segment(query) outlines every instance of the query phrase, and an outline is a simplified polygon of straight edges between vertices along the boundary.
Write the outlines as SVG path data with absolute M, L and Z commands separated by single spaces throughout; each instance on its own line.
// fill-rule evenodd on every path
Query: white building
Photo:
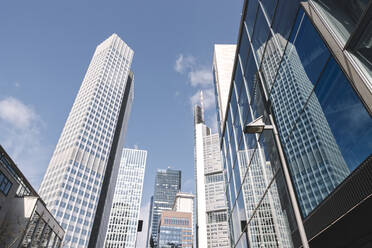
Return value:
M 224 174 L 222 165 L 218 134 L 211 134 L 211 129 L 206 126 L 204 122 L 204 118 L 203 107 L 195 106 L 194 111 L 195 139 L 195 169 L 196 191 L 196 239 L 197 247 L 230 247 L 228 221 L 227 206 L 225 196 Z
M 133 99 L 133 75 L 130 71 L 133 55 L 133 50 L 114 33 L 97 47 L 62 132 L 41 185 L 40 194 L 51 211 L 65 230 L 64 247 L 87 247 L 92 227 L 94 221 L 103 226 L 108 220 L 109 209 L 103 204 L 112 200 L 114 186 L 111 182 L 115 182 L 118 169 L 128 120 Z M 93 237 L 102 243 L 105 236 L 94 233 Z M 104 191 L 100 195 L 103 182 L 110 185 L 103 187 Z M 101 232 L 101 227 L 93 229 Z M 94 219 L 96 214 L 101 218 Z
M 194 204 L 194 195 L 189 193 L 179 192 L 176 195 L 173 207 L 173 211 L 182 212 L 186 212 L 193 213 Z
M 110 248 L 117 248 L 121 247 L 130 248 L 134 248 L 136 244 L 137 228 L 140 211 L 145 170 L 147 154 L 147 151 L 143 150 L 132 149 L 124 148 L 123 152 L 113 200 L 105 242 L 105 247 Z
M 214 44 L 213 67 L 213 73 L 217 95 L 216 94 L 217 106 L 218 121 L 220 124 L 219 129 L 220 129 L 224 119 L 226 111 L 228 101 L 228 97 L 232 78 L 232 74 L 236 49 L 236 45 L 230 44 Z

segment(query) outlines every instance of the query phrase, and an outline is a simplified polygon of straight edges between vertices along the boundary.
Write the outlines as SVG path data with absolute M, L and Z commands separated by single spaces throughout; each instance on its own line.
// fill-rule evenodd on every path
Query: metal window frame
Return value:
M 360 62 L 355 60 L 352 49 L 355 45 L 362 34 L 368 22 L 372 17 L 372 2 L 370 2 L 368 7 L 360 21 L 359 21 L 357 29 L 353 32 L 344 46 L 343 47 L 334 31 L 328 23 L 327 19 L 320 11 L 312 1 L 302 1 L 301 5 L 307 15 L 319 33 L 324 42 L 339 65 L 341 69 L 360 98 L 368 113 L 372 116 L 372 83 L 361 67 Z

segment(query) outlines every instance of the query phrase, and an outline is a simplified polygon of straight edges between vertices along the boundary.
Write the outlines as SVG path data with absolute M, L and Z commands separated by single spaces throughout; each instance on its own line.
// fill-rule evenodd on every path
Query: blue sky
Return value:
M 135 97 L 126 138 L 126 147 L 137 147 L 148 150 L 148 158 L 142 204 L 145 210 L 152 193 L 156 169 L 170 167 L 182 170 L 183 191 L 193 191 L 193 129 L 192 102 L 198 101 L 198 93 L 200 89 L 204 90 L 207 112 L 207 124 L 215 126 L 215 110 L 211 79 L 211 68 L 214 43 L 236 43 L 243 0 L 194 0 L 122 1 L 2 1 L 0 9 L 0 141 L 33 185 L 38 189 L 43 176 L 96 46 L 115 31 L 135 52 L 132 66 L 135 76 Z

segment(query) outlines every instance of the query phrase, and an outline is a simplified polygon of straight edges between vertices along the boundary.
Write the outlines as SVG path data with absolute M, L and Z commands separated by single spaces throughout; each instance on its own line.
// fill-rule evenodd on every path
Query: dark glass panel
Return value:
M 243 24 L 243 26 L 242 33 L 239 50 L 239 54 L 241 61 L 241 62 L 243 66 L 242 68 L 245 68 L 247 61 L 248 55 L 250 50 L 250 46 L 247 34 L 246 29 Z M 237 65 L 237 70 L 241 70 L 240 69 Z M 241 72 L 240 73 L 241 75 Z
M 351 171 L 361 164 L 372 152 L 372 121 L 371 117 L 366 110 L 358 96 L 333 58 L 328 64 L 325 71 L 315 89 L 315 93 L 318 99 L 323 112 L 344 159 L 348 167 Z
M 238 95 L 239 95 L 243 85 L 244 85 L 243 76 L 242 74 L 240 61 L 238 60 L 237 66 L 236 67 L 235 76 L 234 80 L 236 88 Z
M 269 19 L 270 24 L 271 23 L 273 19 L 275 10 L 278 0 L 261 0 L 261 3 L 263 7 L 265 12 L 267 15 Z
M 368 74 L 369 73 L 370 77 L 372 77 L 372 20 L 371 20 L 367 27 L 366 27 L 362 36 L 354 49 L 356 55 L 363 64 L 367 70 Z
M 350 36 L 350 35 L 354 30 L 368 5 L 369 0 L 315 0 L 319 8 L 324 15 L 328 20 L 329 24 L 331 24 L 336 32 L 338 33 L 339 37 L 343 39 L 344 43 Z
M 250 53 L 249 56 L 247 66 L 244 70 L 244 77 L 246 81 L 246 83 L 248 87 L 248 93 L 251 97 L 252 94 L 255 77 L 255 76 L 257 72 L 257 68 L 256 63 L 254 57 L 252 53 Z
M 261 9 L 259 7 L 258 11 L 256 23 L 254 29 L 254 31 L 252 41 L 252 45 L 256 55 L 257 63 L 260 64 L 262 57 L 259 55 L 262 54 L 261 50 L 264 50 L 267 39 L 268 41 L 269 31 L 269 27 L 266 19 Z
M 258 0 L 252 0 L 248 1 L 247 11 L 245 19 L 245 21 L 250 37 L 252 37 L 253 30 L 255 22 L 257 10 L 258 8 Z

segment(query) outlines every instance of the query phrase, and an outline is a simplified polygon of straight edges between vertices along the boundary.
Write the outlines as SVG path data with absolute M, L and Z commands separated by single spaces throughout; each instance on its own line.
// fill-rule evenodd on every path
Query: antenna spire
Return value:
M 201 89 L 200 93 L 200 97 L 201 109 L 201 113 L 203 121 L 204 121 L 204 101 L 203 92 Z

